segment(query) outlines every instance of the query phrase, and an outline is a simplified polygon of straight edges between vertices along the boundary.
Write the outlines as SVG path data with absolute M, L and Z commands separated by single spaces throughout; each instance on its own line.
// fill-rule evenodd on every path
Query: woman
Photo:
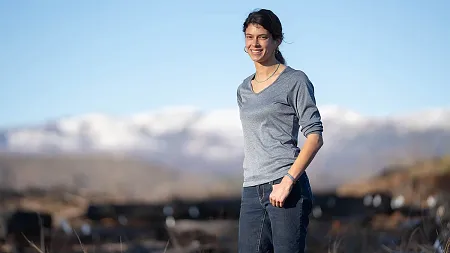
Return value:
M 305 170 L 323 144 L 321 117 L 315 101 L 313 85 L 304 72 L 288 67 L 278 47 L 283 39 L 282 26 L 277 16 L 270 10 L 262 9 L 249 14 L 243 25 L 243 31 L 245 35 L 245 51 L 254 62 L 256 72 L 245 79 L 237 90 L 237 98 L 244 137 L 244 177 L 239 228 L 239 253 L 267 252 L 284 253 L 295 253 L 304 252 L 306 236 L 312 204 L 312 194 L 308 178 Z M 301 150 L 297 147 L 299 130 L 307 139 Z

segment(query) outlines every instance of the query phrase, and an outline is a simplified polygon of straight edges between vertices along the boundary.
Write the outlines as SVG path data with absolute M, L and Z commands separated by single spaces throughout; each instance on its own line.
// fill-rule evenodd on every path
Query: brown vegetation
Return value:
M 444 192 L 450 192 L 450 155 L 442 157 L 427 160 L 417 161 L 408 165 L 396 165 L 386 168 L 384 173 L 374 178 L 344 185 L 337 189 L 338 195 L 363 196 L 367 193 L 376 191 L 388 192 L 395 196 L 401 195 L 405 197 L 405 204 L 412 204 L 424 206 L 429 196 L 436 196 Z
M 38 188 L 41 182 L 51 182 L 53 190 L 45 191 L 37 189 L 6 198 L 0 199 L 0 206 L 9 209 L 20 207 L 31 210 L 49 212 L 55 216 L 55 227 L 61 219 L 69 220 L 74 229 L 78 229 L 84 221 L 80 218 L 91 202 L 127 202 L 140 199 L 150 201 L 167 200 L 174 196 L 189 198 L 198 197 L 207 198 L 211 196 L 228 195 L 238 195 L 239 181 L 223 181 L 221 188 L 209 178 L 185 175 L 172 170 L 121 157 L 94 156 L 88 157 L 32 157 L 0 155 L 0 172 L 10 178 L 3 183 L 13 183 L 17 189 L 24 189 L 27 182 Z M 324 221 L 311 220 L 308 237 L 309 253 L 339 253 L 436 252 L 432 245 L 437 238 L 441 240 L 444 248 L 450 246 L 447 223 L 440 224 L 435 222 L 436 209 L 426 215 L 413 217 L 398 212 L 376 215 L 369 221 L 342 220 Z M 237 235 L 237 220 L 218 220 L 209 221 L 177 220 L 171 225 L 167 226 L 168 240 L 158 241 L 146 235 L 133 241 L 123 237 L 112 239 L 96 238 L 92 243 L 81 238 L 82 249 L 77 238 L 71 240 L 72 246 L 54 245 L 54 253 L 64 247 L 72 252 L 139 252 L 139 248 L 154 248 L 154 252 L 227 252 L 235 252 Z M 387 169 L 382 175 L 365 181 L 344 185 L 337 190 L 339 195 L 363 196 L 370 192 L 387 192 L 405 196 L 405 204 L 420 204 L 423 208 L 428 196 L 450 196 L 450 156 L 417 162 L 408 166 L 394 166 Z M 54 236 L 57 244 L 67 243 L 67 236 L 59 229 Z M 117 221 L 109 223 L 102 221 L 97 229 L 116 229 Z M 450 208 L 450 198 L 439 198 L 440 204 Z M 139 191 L 149 195 L 144 197 L 135 193 Z

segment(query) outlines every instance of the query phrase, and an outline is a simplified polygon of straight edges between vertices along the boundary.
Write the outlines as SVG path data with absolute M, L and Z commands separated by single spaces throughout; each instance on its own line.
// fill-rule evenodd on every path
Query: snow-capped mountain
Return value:
M 205 111 L 192 107 L 172 107 L 145 113 L 137 114 L 126 117 L 117 117 L 101 114 L 90 114 L 63 118 L 38 125 L 4 130 L 0 132 L 0 146 L 3 150 L 23 153 L 112 152 L 138 156 L 152 162 L 157 162 L 185 170 L 206 170 L 239 175 L 241 171 L 242 158 L 242 135 L 238 109 L 209 111 Z M 324 123 L 324 135 L 325 145 L 308 171 L 313 184 L 318 187 L 338 184 L 342 182 L 376 173 L 386 165 L 394 161 L 400 161 L 413 157 L 441 155 L 450 152 L 450 109 L 437 109 L 405 115 L 399 115 L 383 118 L 370 118 L 336 106 L 325 106 L 320 108 Z

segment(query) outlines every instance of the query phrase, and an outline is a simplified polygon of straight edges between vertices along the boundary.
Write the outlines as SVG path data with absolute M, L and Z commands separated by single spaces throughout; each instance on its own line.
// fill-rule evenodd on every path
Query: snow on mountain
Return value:
M 7 151 L 22 152 L 119 152 L 136 155 L 150 161 L 163 163 L 181 169 L 219 171 L 240 174 L 242 162 L 242 135 L 238 109 L 208 111 L 204 111 L 194 107 L 169 107 L 159 110 L 122 117 L 118 117 L 102 114 L 89 114 L 63 118 L 38 125 L 4 130 L 0 132 L 0 148 Z M 383 118 L 369 117 L 335 106 L 325 106 L 320 108 L 324 123 L 325 131 L 324 135 L 325 145 L 309 169 L 311 180 L 316 186 L 326 186 L 373 174 L 392 161 L 403 160 L 412 156 L 417 157 L 439 155 L 450 151 L 450 109 L 436 109 L 403 115 L 397 115 Z

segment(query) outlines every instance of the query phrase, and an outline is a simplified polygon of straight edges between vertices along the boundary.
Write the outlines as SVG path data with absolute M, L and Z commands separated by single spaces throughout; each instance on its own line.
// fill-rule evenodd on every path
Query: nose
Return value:
M 260 46 L 258 39 L 259 38 L 254 38 L 252 41 L 252 45 L 253 47 L 257 47 Z

